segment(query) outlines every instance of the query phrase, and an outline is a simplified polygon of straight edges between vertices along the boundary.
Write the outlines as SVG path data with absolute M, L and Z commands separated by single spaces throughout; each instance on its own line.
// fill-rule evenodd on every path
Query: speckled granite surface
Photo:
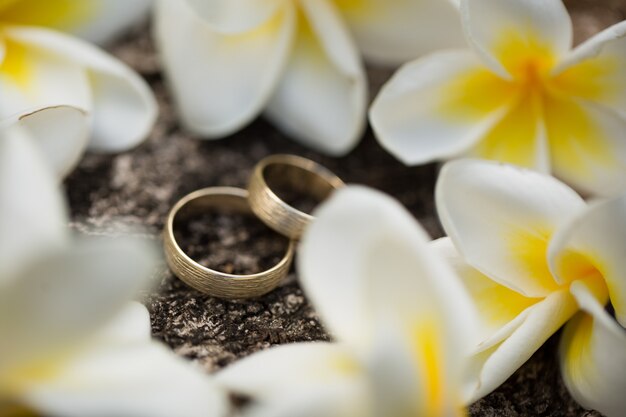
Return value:
M 111 48 L 115 54 L 138 70 L 153 86 L 161 106 L 161 116 L 153 133 L 146 143 L 134 151 L 114 156 L 88 155 L 73 175 L 66 181 L 72 213 L 72 227 L 81 233 L 107 234 L 123 223 L 146 228 L 149 238 L 157 240 L 167 212 L 180 197 L 196 189 L 217 185 L 244 186 L 254 164 L 264 156 L 275 153 L 292 153 L 308 157 L 324 164 L 350 183 L 366 184 L 395 196 L 414 214 L 434 237 L 440 236 L 442 232 L 435 215 L 432 193 L 437 169 L 434 165 L 407 169 L 379 147 L 369 131 L 359 147 L 348 158 L 330 159 L 295 144 L 262 119 L 228 139 L 217 141 L 201 141 L 180 130 L 146 26 L 137 29 Z M 261 299 L 243 302 L 225 302 L 205 296 L 189 288 L 172 276 L 163 265 L 158 276 L 158 292 L 145 297 L 150 310 L 154 336 L 164 341 L 178 353 L 199 362 L 211 373 L 237 359 L 275 344 L 330 339 L 298 286 L 296 273 L 292 272 L 285 284 Z M 555 357 L 558 339 L 554 338 L 498 390 L 471 407 L 471 416 L 598 416 L 579 407 L 569 396 L 561 381 Z M 616 21 L 626 19 L 626 0 L 565 1 L 575 17 L 578 41 Z M 261 243 L 245 253 L 232 253 L 233 262 L 261 262 L 275 247 Z M 221 235 L 246 233 L 239 223 L 222 223 Z M 371 70 L 373 85 L 379 85 L 390 73 L 385 70 Z M 258 251 L 259 260 L 250 259 Z

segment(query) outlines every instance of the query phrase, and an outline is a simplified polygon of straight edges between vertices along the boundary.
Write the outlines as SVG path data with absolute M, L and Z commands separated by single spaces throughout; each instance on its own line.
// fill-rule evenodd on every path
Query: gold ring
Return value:
M 299 239 L 307 225 L 313 220 L 313 216 L 295 208 L 282 198 L 279 188 L 285 186 L 291 189 L 287 191 L 295 191 L 316 199 L 316 203 L 323 201 L 334 191 L 344 185 L 343 181 L 328 169 L 308 159 L 291 155 L 274 155 L 264 159 L 258 163 L 253 172 L 248 186 L 250 207 L 255 214 L 267 225 L 283 235 L 295 240 Z
M 170 268 L 176 276 L 190 286 L 202 292 L 219 298 L 238 299 L 257 297 L 265 294 L 274 289 L 288 273 L 294 256 L 295 242 L 290 240 L 285 254 L 278 264 L 267 270 L 259 273 L 248 275 L 237 275 L 225 273 L 208 268 L 195 261 L 182 250 L 175 239 L 174 228 L 176 221 L 181 220 L 180 212 L 184 207 L 184 213 L 189 214 L 204 212 L 211 209 L 228 212 L 249 215 L 253 215 L 248 202 L 248 192 L 242 189 L 227 187 L 214 187 L 196 191 L 181 199 L 171 210 L 167 219 L 163 234 L 166 260 Z

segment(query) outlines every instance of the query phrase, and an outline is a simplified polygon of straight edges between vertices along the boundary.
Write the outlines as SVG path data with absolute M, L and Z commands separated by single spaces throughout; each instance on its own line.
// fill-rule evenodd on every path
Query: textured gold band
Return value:
M 307 226 L 314 217 L 297 209 L 282 200 L 272 188 L 268 185 L 268 181 L 273 185 L 279 184 L 308 195 L 320 202 L 324 200 L 336 189 L 345 185 L 340 178 L 324 167 L 308 159 L 291 155 L 274 155 L 264 159 L 258 163 L 253 172 L 248 188 L 250 194 L 249 199 L 251 209 L 263 222 L 276 231 L 292 239 L 299 239 Z
M 258 297 L 274 289 L 287 274 L 293 259 L 295 247 L 294 241 L 289 242 L 285 255 L 278 264 L 266 271 L 250 275 L 236 275 L 219 272 L 203 266 L 191 259 L 180 247 L 176 241 L 174 234 L 174 226 L 180 211 L 184 208 L 186 212 L 192 213 L 203 212 L 212 209 L 219 211 L 229 211 L 249 215 L 253 215 L 248 202 L 248 192 L 242 189 L 227 187 L 214 187 L 196 191 L 181 199 L 171 210 L 167 219 L 163 234 L 166 261 L 174 274 L 191 287 L 212 296 L 229 299 Z

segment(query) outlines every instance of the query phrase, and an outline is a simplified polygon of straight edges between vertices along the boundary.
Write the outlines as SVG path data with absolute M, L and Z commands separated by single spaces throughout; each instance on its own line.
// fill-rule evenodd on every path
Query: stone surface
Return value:
M 400 200 L 435 238 L 443 234 L 434 211 L 433 188 L 438 168 L 434 165 L 412 168 L 405 167 L 385 152 L 368 132 L 360 146 L 347 157 L 338 159 L 328 158 L 297 145 L 261 119 L 229 138 L 219 141 L 202 141 L 180 128 L 146 27 L 141 27 L 111 48 L 114 53 L 139 71 L 153 87 L 161 106 L 160 118 L 149 140 L 135 151 L 114 156 L 88 155 L 76 171 L 66 182 L 72 214 L 72 227 L 79 232 L 94 234 L 119 233 L 120 224 L 127 230 L 139 226 L 146 230 L 146 238 L 157 240 L 168 210 L 182 196 L 196 189 L 211 186 L 245 186 L 251 169 L 261 158 L 274 153 L 293 153 L 314 159 L 332 169 L 347 182 L 363 184 L 385 191 Z M 158 292 L 146 295 L 145 301 L 150 310 L 154 336 L 164 341 L 179 354 L 200 363 L 210 372 L 261 349 L 283 343 L 331 339 L 322 327 L 313 309 L 298 286 L 295 272 L 276 290 L 259 300 L 227 302 L 205 296 L 189 288 L 174 278 L 163 265 L 158 276 Z M 596 416 L 600 414 L 583 410 L 570 397 L 561 381 L 556 360 L 557 336 L 551 340 L 500 389 L 471 407 L 471 416 Z M 214 239 L 223 238 L 232 241 L 223 247 L 213 244 L 214 253 L 204 261 L 221 263 L 223 268 L 254 269 L 277 253 L 276 242 L 266 236 L 238 251 L 233 249 L 246 240 L 247 223 L 235 221 L 217 221 L 213 227 L 197 220 L 185 233 L 184 239 L 191 252 L 200 255 L 207 240 L 196 235 L 211 230 Z M 622 0 L 573 0 L 566 2 L 575 17 L 578 41 L 618 20 L 626 19 L 626 2 Z M 373 85 L 380 85 L 390 73 L 386 70 L 372 69 L 370 74 Z

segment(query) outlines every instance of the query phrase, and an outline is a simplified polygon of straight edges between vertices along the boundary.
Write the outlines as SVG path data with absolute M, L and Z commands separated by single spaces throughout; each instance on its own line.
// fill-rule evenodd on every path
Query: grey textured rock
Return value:
M 434 165 L 408 169 L 386 153 L 368 132 L 361 145 L 348 157 L 337 159 L 325 157 L 300 146 L 291 141 L 262 119 L 229 138 L 219 141 L 202 141 L 181 130 L 161 75 L 160 68 L 146 27 L 141 27 L 113 47 L 112 51 L 139 71 L 151 84 L 161 104 L 161 115 L 152 135 L 146 143 L 134 151 L 114 156 L 88 155 L 73 175 L 66 181 L 72 213 L 72 227 L 83 233 L 98 234 L 118 233 L 120 223 L 144 227 L 150 239 L 157 239 L 168 210 L 180 197 L 196 189 L 214 185 L 245 186 L 254 163 L 272 153 L 293 153 L 314 159 L 332 169 L 347 182 L 364 184 L 384 191 L 399 199 L 435 238 L 443 234 L 434 211 L 433 190 L 437 169 Z M 158 293 L 147 295 L 145 302 L 150 309 L 154 335 L 169 345 L 179 354 L 199 362 L 209 371 L 214 371 L 256 351 L 283 343 L 331 339 L 322 327 L 313 309 L 298 286 L 295 272 L 279 288 L 261 299 L 249 301 L 227 302 L 205 296 L 189 288 L 172 276 L 163 265 L 158 276 Z M 553 338 L 500 389 L 471 407 L 471 416 L 596 416 L 600 414 L 585 411 L 573 401 L 562 384 L 556 360 L 557 338 Z M 626 5 L 623 0 L 586 1 L 566 1 L 576 19 L 578 40 L 616 21 L 626 18 Z M 268 242 L 242 254 L 226 248 L 235 268 L 253 268 L 277 250 Z M 245 233 L 242 224 L 223 222 L 217 224 L 219 235 Z M 371 69 L 372 83 L 379 86 L 390 72 Z M 193 232 L 187 243 L 191 246 L 205 243 L 193 240 Z

